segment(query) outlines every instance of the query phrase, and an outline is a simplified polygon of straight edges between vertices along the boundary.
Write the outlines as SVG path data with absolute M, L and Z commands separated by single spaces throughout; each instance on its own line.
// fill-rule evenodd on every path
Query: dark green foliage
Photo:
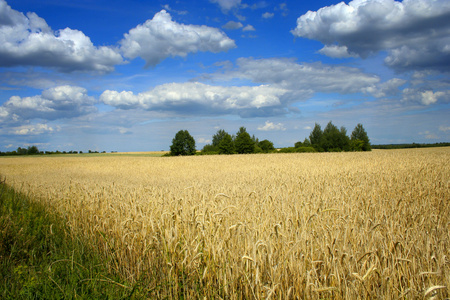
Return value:
M 250 136 L 246 130 L 245 127 L 240 127 L 240 128 L 236 135 L 235 142 L 234 140 L 235 148 L 236 152 L 240 154 L 245 154 L 254 153 L 255 147 L 255 142 Z
M 234 145 L 231 137 L 225 130 L 221 129 L 216 132 L 218 133 L 213 135 L 212 140 L 212 144 L 208 144 L 204 146 L 200 154 L 233 154 L 234 152 Z M 225 149 L 220 150 L 220 145 L 224 139 L 225 138 L 227 138 L 227 140 L 223 146 L 223 147 L 227 148 Z M 232 145 L 229 143 L 228 138 L 230 138 L 232 143 Z
M 201 154 L 206 154 L 213 153 L 217 152 L 218 148 L 219 147 L 216 147 L 210 144 L 206 144 L 203 148 L 202 147 Z
M 272 142 L 268 140 L 259 141 L 259 139 L 254 135 L 252 136 L 247 132 L 245 127 L 240 127 L 235 137 L 232 136 L 222 129 L 217 131 L 217 132 L 212 138 L 212 143 L 204 146 L 200 154 L 202 155 L 219 154 L 233 154 L 237 153 L 241 154 L 258 153 L 267 153 L 275 151 L 275 148 Z
M 273 143 L 266 139 L 262 141 L 261 140 L 258 144 L 258 147 L 263 151 L 261 152 L 267 153 L 272 151 L 275 150 Z
M 350 140 L 348 136 L 347 135 L 347 131 L 345 127 L 343 126 L 342 125 L 340 129 L 339 144 L 340 148 L 344 151 L 350 151 Z
M 422 143 L 402 144 L 393 144 L 375 145 L 371 145 L 372 150 L 373 149 L 397 149 L 416 148 L 436 147 L 446 147 L 450 146 L 450 142 L 443 142 L 439 143 L 430 144 Z
M 32 155 L 39 154 L 39 150 L 38 150 L 37 146 L 30 146 L 29 148 L 28 146 L 27 153 L 28 155 Z
M 301 141 L 296 142 L 294 145 L 295 148 L 304 147 L 312 147 L 312 146 L 308 138 L 306 138 L 305 137 L 304 142 L 299 142 Z
M 220 143 L 227 134 L 228 136 L 228 134 L 225 130 L 221 129 L 219 130 L 218 130 L 216 134 L 212 136 L 212 146 L 216 148 L 216 151 L 219 146 Z
M 195 141 L 193 137 L 191 136 L 187 130 L 180 130 L 175 136 L 170 147 L 170 153 L 172 156 L 185 155 L 194 155 L 196 152 L 195 145 Z
M 323 151 L 322 145 L 323 143 L 323 132 L 320 125 L 316 123 L 315 122 L 315 126 L 310 134 L 309 139 L 310 142 L 313 147 L 318 151 Z
M 232 137 L 227 132 L 224 137 L 221 140 L 218 146 L 219 150 L 219 154 L 234 154 L 235 152 L 235 146 Z
M 299 148 L 293 147 L 286 147 L 288 148 L 284 148 L 280 149 L 279 153 L 313 153 L 318 151 L 315 148 L 311 147 L 297 147 Z
M 370 141 L 368 136 L 362 124 L 357 124 L 351 135 L 352 147 L 354 151 L 370 151 L 371 149 Z M 362 143 L 358 142 L 356 141 L 361 141 Z
M 323 150 L 327 152 L 330 151 L 339 151 L 337 150 L 341 148 L 339 146 L 340 134 L 339 129 L 330 121 L 325 128 L 323 132 L 322 139 L 322 143 L 321 145 Z
M 341 127 L 340 130 L 330 121 L 327 125 L 323 132 L 322 140 L 322 144 L 321 146 L 324 151 L 329 152 L 335 152 L 346 151 L 350 150 L 350 146 L 349 141 L 345 127 Z
M 322 151 L 329 152 L 352 151 L 370 151 L 371 149 L 369 139 L 362 125 L 358 124 L 352 134 L 351 139 L 347 136 L 347 132 L 346 128 L 342 126 L 340 129 L 330 121 L 322 132 L 322 130 L 320 125 L 316 123 L 314 128 L 310 134 L 308 139 L 306 137 L 303 143 L 299 142 L 295 143 L 295 148 L 306 147 L 314 147 L 317 151 L 322 152 Z
M 310 146 L 305 146 L 297 148 L 295 150 L 296 153 L 310 153 L 317 152 L 316 149 Z
M 26 155 L 28 152 L 28 150 L 24 148 L 18 147 L 18 149 L 16 151 L 17 155 Z
M 307 138 L 305 138 L 305 139 L 302 146 L 307 147 L 312 147 L 312 145 L 309 139 Z

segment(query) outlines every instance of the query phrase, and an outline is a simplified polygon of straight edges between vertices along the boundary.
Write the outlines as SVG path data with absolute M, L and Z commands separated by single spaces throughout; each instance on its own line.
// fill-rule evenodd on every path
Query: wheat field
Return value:
M 174 157 L 135 157 L 131 155 L 103 157 L 0 157 L 0 173 L 10 185 L 51 207 L 65 218 L 74 236 L 80 234 L 89 239 L 91 245 L 103 254 L 108 267 L 120 273 L 128 283 L 146 282 L 145 294 L 148 298 L 231 299 L 416 299 L 431 298 L 444 299 L 450 297 L 450 147 L 401 150 L 376 150 L 366 153 L 259 154 L 249 155 Z

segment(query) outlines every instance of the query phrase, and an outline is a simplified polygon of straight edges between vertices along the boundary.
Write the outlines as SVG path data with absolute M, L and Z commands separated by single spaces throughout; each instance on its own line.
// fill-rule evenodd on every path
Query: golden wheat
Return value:
M 380 298 L 387 299 L 436 297 L 445 298 L 450 296 L 450 148 L 373 151 L 369 153 L 330 153 L 176 157 L 13 157 L 0 159 L 0 172 L 10 184 L 52 207 L 64 217 L 75 234 L 84 234 L 104 255 L 110 268 L 120 272 L 129 283 L 145 279 L 149 281 L 148 292 L 151 297 L 222 298 L 234 299 L 269 298 L 289 299 L 306 298 L 312 299 L 331 298 L 341 299 Z

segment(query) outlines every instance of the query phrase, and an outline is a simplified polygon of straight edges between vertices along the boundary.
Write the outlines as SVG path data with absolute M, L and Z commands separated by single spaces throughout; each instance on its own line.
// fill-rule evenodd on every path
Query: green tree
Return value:
M 38 150 L 37 146 L 30 146 L 29 148 L 28 146 L 27 153 L 27 154 L 32 155 L 39 154 L 39 150 Z
M 236 153 L 243 154 L 253 153 L 255 149 L 255 145 L 254 141 L 246 130 L 246 128 L 244 127 L 240 127 L 240 128 L 236 135 L 234 144 L 235 144 Z
M 218 146 L 219 150 L 219 154 L 231 154 L 235 153 L 235 146 L 232 137 L 227 133 L 226 133 L 221 140 Z
M 349 151 L 350 149 L 350 140 L 348 136 L 347 135 L 347 131 L 345 127 L 343 126 L 341 126 L 340 131 L 340 137 L 339 142 L 340 148 L 344 151 Z
M 204 153 L 214 153 L 218 151 L 218 147 L 214 147 L 214 146 L 210 144 L 206 144 L 206 146 L 205 144 L 201 151 Z
M 185 155 L 194 155 L 196 152 L 195 145 L 195 141 L 193 137 L 191 136 L 187 130 L 180 130 L 175 136 L 170 147 L 170 153 L 172 156 Z
M 228 134 L 225 130 L 221 129 L 219 130 L 218 130 L 216 134 L 212 136 L 212 146 L 217 147 L 218 147 L 223 138 Z
M 323 132 L 322 139 L 322 147 L 326 152 L 331 151 L 341 151 L 339 140 L 340 140 L 340 132 L 338 128 L 330 121 L 325 128 Z
M 307 138 L 305 138 L 303 143 L 302 146 L 305 147 L 310 147 L 312 146 L 310 140 Z
M 26 150 L 28 149 L 24 148 L 18 147 L 18 149 L 16 151 L 18 155 L 26 155 L 28 151 Z
M 351 144 L 352 150 L 359 151 L 371 151 L 371 147 L 369 138 L 362 124 L 358 123 L 351 135 Z
M 322 145 L 323 141 L 323 132 L 320 125 L 316 123 L 315 122 L 315 126 L 310 134 L 309 139 L 310 142 L 313 147 L 318 151 L 323 151 Z
M 263 152 L 267 153 L 271 151 L 275 150 L 275 148 L 272 142 L 266 139 L 264 140 L 259 142 L 258 145 L 261 149 Z

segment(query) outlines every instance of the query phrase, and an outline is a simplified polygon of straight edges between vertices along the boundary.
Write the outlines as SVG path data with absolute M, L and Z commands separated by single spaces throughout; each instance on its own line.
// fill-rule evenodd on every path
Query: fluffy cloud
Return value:
M 240 22 L 232 21 L 227 22 L 225 25 L 221 26 L 225 29 L 231 30 L 235 30 L 243 27 L 243 24 Z
M 136 94 L 130 91 L 124 91 L 120 92 L 107 90 L 100 96 L 100 100 L 105 104 L 122 109 L 143 109 L 147 110 L 180 112 L 184 114 L 237 114 L 243 116 L 256 115 L 260 114 L 264 115 L 276 113 L 283 108 L 285 97 L 287 91 L 283 89 L 263 85 L 259 86 L 228 87 L 222 86 L 213 86 L 200 83 L 188 82 L 190 83 L 177 83 L 165 84 L 158 86 L 152 90 L 147 92 Z
M 246 25 L 243 29 L 243 31 L 255 31 L 255 28 L 251 25 Z
M 295 36 L 318 40 L 326 45 L 320 52 L 333 57 L 351 56 L 356 54 L 364 58 L 373 53 L 384 50 L 388 50 L 388 55 L 385 60 L 386 64 L 398 70 L 433 69 L 433 70 L 448 71 L 450 64 L 450 2 L 446 0 L 405 0 L 401 2 L 390 0 L 355 0 L 346 4 L 342 2 L 338 4 L 322 8 L 316 12 L 310 11 L 298 18 L 296 27 L 292 32 Z
M 357 57 L 357 55 L 353 53 L 349 53 L 347 46 L 329 45 L 327 45 L 320 50 L 319 49 L 319 53 L 334 58 L 340 58 Z
M 236 70 L 227 71 L 222 75 L 216 75 L 220 79 L 230 79 L 234 78 L 247 79 L 259 84 L 273 84 L 284 89 L 299 91 L 305 91 L 331 93 L 354 93 L 365 92 L 368 87 L 376 86 L 380 79 L 376 76 L 364 73 L 358 69 L 348 67 L 327 65 L 319 63 L 296 63 L 295 61 L 287 59 L 263 59 L 241 58 L 237 60 L 237 66 Z
M 96 108 L 94 107 L 95 99 L 87 95 L 86 89 L 80 87 L 68 86 L 60 86 L 43 91 L 41 95 L 26 97 L 13 96 L 0 107 L 0 123 L 7 122 L 14 122 L 26 120 L 37 119 L 55 120 L 56 119 L 76 117 L 82 115 L 96 111 Z
M 211 3 L 216 3 L 221 7 L 222 11 L 226 12 L 232 9 L 233 8 L 237 7 L 241 4 L 241 0 L 210 0 Z
M 397 95 L 400 91 L 400 87 L 405 84 L 407 83 L 407 81 L 402 79 L 396 78 L 394 78 L 379 84 L 375 86 L 371 86 L 366 89 L 365 90 L 366 93 L 371 94 L 376 97 L 378 98 Z
M 86 36 L 80 31 L 67 28 L 54 32 L 47 24 L 45 20 L 41 18 L 34 13 L 28 13 L 26 16 L 20 12 L 13 10 L 4 0 L 0 0 L 0 66 L 5 67 L 21 66 L 25 65 L 49 67 L 55 68 L 61 71 L 68 72 L 80 70 L 83 71 L 91 71 L 108 72 L 113 70 L 115 65 L 123 62 L 122 56 L 115 49 L 103 46 L 99 47 L 94 46 L 89 37 Z
M 449 102 L 450 98 L 450 91 L 438 91 L 434 92 L 431 90 L 421 90 L 414 88 L 405 88 L 403 91 L 403 95 L 402 102 L 414 102 L 419 103 L 425 105 L 429 105 L 437 103 L 438 101 L 442 101 Z
M 262 17 L 265 19 L 269 19 L 273 17 L 274 17 L 274 13 L 267 12 L 263 14 L 262 13 Z
M 205 26 L 189 25 L 180 24 L 172 21 L 170 14 L 163 9 L 151 19 L 129 31 L 120 42 L 120 48 L 125 57 L 133 59 L 137 57 L 143 58 L 146 62 L 146 67 L 154 66 L 166 58 L 177 56 L 186 57 L 188 53 L 195 53 L 199 51 L 208 51 L 216 53 L 236 47 L 235 42 L 229 38 L 221 31 L 215 28 Z
M 17 135 L 39 135 L 47 133 L 51 133 L 55 131 L 59 130 L 59 128 L 54 128 L 46 124 L 34 124 L 32 125 L 24 125 L 19 127 L 13 128 L 12 127 L 11 133 Z
M 257 129 L 261 131 L 285 131 L 286 129 L 282 123 L 274 124 L 273 122 L 267 121 L 266 120 L 265 125 L 261 126 L 260 125 Z

